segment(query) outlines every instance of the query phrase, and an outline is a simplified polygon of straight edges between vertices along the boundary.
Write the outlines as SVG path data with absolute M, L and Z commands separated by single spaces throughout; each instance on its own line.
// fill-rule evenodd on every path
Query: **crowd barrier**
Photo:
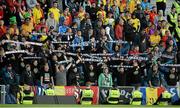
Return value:
M 153 105 L 156 101 L 160 95 L 164 90 L 164 88 L 162 87 L 153 88 L 147 87 L 140 87 L 140 90 L 143 94 L 143 99 L 142 104 L 145 105 Z M 56 95 L 65 96 L 75 96 L 77 100 L 77 102 L 79 102 L 80 96 L 80 92 L 81 90 L 87 88 L 84 86 L 79 87 L 73 86 L 55 86 L 55 93 Z M 93 104 L 103 104 L 106 100 L 107 95 L 108 91 L 111 88 L 107 87 L 103 87 L 93 86 L 91 88 L 94 92 L 93 100 Z M 120 86 L 119 89 L 121 94 L 120 99 L 120 103 L 123 104 L 129 104 L 130 100 L 131 93 L 134 89 L 134 87 L 128 86 L 123 86 L 125 87 Z M 179 88 L 175 87 L 169 87 L 168 90 L 172 95 L 172 102 L 175 102 L 179 100 Z M 36 87 L 38 91 L 35 91 L 37 95 L 41 95 L 42 90 L 39 90 L 42 88 Z
M 5 93 L 6 95 L 5 85 L 0 85 L 0 104 L 5 104 Z
M 142 104 L 145 105 L 153 105 L 161 94 L 165 89 L 162 87 L 153 88 L 147 87 L 140 87 L 140 90 L 143 94 Z M 80 94 L 82 90 L 86 88 L 85 86 L 56 86 L 54 87 L 55 95 L 58 96 L 74 96 L 76 100 L 76 103 L 79 103 L 80 99 Z M 101 104 L 105 103 L 108 93 L 108 89 L 109 91 L 110 87 L 105 87 L 91 86 L 91 90 L 92 89 L 94 93 L 93 100 L 93 104 Z M 135 88 L 131 86 L 121 86 L 117 88 L 119 89 L 121 94 L 119 98 L 120 100 L 120 104 L 129 104 L 131 95 L 132 92 Z M 172 95 L 172 99 L 171 102 L 173 103 L 179 100 L 179 92 L 180 94 L 179 88 L 180 90 L 179 86 L 177 87 L 168 87 L 167 91 L 168 90 Z M 42 87 L 36 86 L 34 87 L 32 87 L 34 92 L 36 96 L 42 96 L 44 95 L 44 91 Z M 0 98 L 1 96 L 1 101 L 0 99 L 1 104 L 3 104 L 5 99 L 5 94 L 4 96 L 5 90 L 4 86 L 0 86 L 1 93 Z

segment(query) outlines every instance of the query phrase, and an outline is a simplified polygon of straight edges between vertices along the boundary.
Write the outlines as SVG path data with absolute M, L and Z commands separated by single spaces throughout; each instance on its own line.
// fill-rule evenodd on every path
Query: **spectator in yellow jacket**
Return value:
M 109 12 L 107 17 L 104 21 L 104 25 L 108 25 L 108 24 L 112 25 L 113 28 L 115 24 L 115 19 L 113 18 L 113 14 L 110 12 Z
M 119 0 L 121 1 L 117 1 L 118 5 L 120 9 L 120 12 L 124 12 L 126 9 L 127 3 L 126 5 L 126 0 Z
M 132 19 L 131 20 L 133 24 L 133 26 L 135 29 L 135 30 L 139 32 L 140 28 L 140 21 L 138 18 L 137 19 L 135 14 L 132 14 Z
M 159 31 L 157 29 L 154 34 L 150 36 L 150 40 L 149 40 L 152 47 L 156 46 L 157 45 L 158 45 L 161 40 L 161 38 L 159 34 Z
M 103 21 L 106 17 L 106 11 L 104 11 L 104 6 L 101 6 L 99 11 L 97 13 L 97 17 L 100 13 L 102 15 L 103 19 Z
M 31 24 L 30 18 L 26 18 L 25 21 L 25 22 L 22 26 L 22 30 L 24 30 L 26 32 L 31 33 L 34 28 L 32 22 Z
M 58 3 L 56 1 L 54 2 L 53 3 L 53 7 L 49 9 L 49 11 L 48 15 L 51 13 L 55 14 L 54 15 L 55 20 L 58 22 L 59 22 L 60 14 L 60 10 L 56 7 L 58 7 Z
M 128 8 L 130 13 L 133 13 L 135 10 L 135 8 L 137 4 L 136 5 L 136 0 L 130 0 L 128 4 Z
M 40 20 L 44 15 L 43 14 L 43 10 L 41 8 L 39 2 L 38 4 L 37 2 L 36 7 L 33 8 L 33 11 L 34 23 L 37 24 L 41 21 Z
M 79 8 L 78 16 L 80 19 L 81 22 L 85 17 L 86 12 L 85 11 L 83 7 L 82 6 L 80 7 Z

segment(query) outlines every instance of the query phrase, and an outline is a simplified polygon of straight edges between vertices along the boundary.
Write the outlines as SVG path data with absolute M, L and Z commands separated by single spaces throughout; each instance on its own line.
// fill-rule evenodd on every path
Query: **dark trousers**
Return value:
M 172 35 L 173 31 L 174 33 L 175 28 L 176 27 L 169 27 L 169 29 Z

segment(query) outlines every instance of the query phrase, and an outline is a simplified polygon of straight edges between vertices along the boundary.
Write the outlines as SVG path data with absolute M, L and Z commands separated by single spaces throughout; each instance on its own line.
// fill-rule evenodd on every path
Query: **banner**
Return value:
M 163 87 L 153 88 L 145 87 L 141 87 L 140 90 L 143 94 L 143 98 L 142 103 L 144 105 L 152 105 L 156 102 L 158 98 L 162 93 L 165 89 Z M 167 90 L 172 94 L 172 98 L 171 102 L 173 103 L 179 100 L 178 89 L 177 87 L 169 87 Z
M 129 104 L 130 102 L 131 94 L 134 89 L 134 87 L 119 87 L 120 93 L 121 94 L 120 97 L 120 104 Z
M 131 93 L 134 89 L 134 87 L 118 87 L 118 88 L 120 91 L 119 103 L 122 104 L 129 104 L 130 102 Z M 99 89 L 99 103 L 103 104 L 107 103 L 108 92 L 110 88 L 111 89 L 110 87 L 102 87 L 100 88 Z
M 65 96 L 67 94 L 65 93 L 66 91 L 64 86 L 55 86 L 54 89 L 55 95 L 61 96 Z
M 142 104 L 145 105 L 152 105 L 156 102 L 158 98 L 162 93 L 165 89 L 162 87 L 153 88 L 147 87 L 141 87 L 140 90 L 143 94 Z M 60 96 L 75 96 L 78 104 L 80 101 L 80 95 L 82 90 L 86 88 L 86 86 L 80 86 L 82 87 L 74 86 L 56 86 L 54 87 L 55 95 Z M 92 89 L 94 93 L 93 100 L 93 104 L 98 104 L 98 103 L 102 104 L 107 103 L 108 91 L 112 88 L 108 87 L 100 87 L 100 88 L 97 86 L 91 86 L 91 90 Z M 120 95 L 119 99 L 119 103 L 122 104 L 129 104 L 130 102 L 131 94 L 134 89 L 134 87 L 118 87 L 119 90 L 121 95 Z M 168 90 L 172 95 L 172 99 L 171 102 L 173 103 L 179 100 L 178 89 L 178 87 L 168 87 L 167 91 Z M 43 88 L 39 86 L 31 87 L 31 89 L 34 91 L 35 95 L 40 96 L 44 95 L 44 90 Z M 23 90 L 23 86 L 20 86 L 21 90 Z
M 140 90 L 143 94 L 142 105 L 152 105 L 156 102 L 158 98 L 164 90 L 165 89 L 161 87 L 155 88 L 145 87 L 141 87 Z
M 179 100 L 178 89 L 177 87 L 170 87 L 172 88 L 168 88 L 168 90 L 172 95 L 171 103 L 172 101 L 173 103 Z

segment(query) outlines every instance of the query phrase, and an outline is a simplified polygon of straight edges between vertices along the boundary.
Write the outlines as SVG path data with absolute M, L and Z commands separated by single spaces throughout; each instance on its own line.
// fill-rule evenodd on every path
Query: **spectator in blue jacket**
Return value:
M 141 4 L 142 9 L 144 10 L 148 8 L 149 9 L 153 8 L 152 7 L 150 3 L 146 0 L 143 0 Z
M 59 33 L 61 34 L 65 34 L 67 31 L 69 27 L 65 25 L 64 24 L 64 20 L 62 24 L 62 25 L 59 26 Z
M 84 42 L 83 44 L 84 40 L 84 37 L 83 39 L 82 34 L 80 30 L 78 30 L 76 35 L 73 41 L 73 49 L 74 51 L 76 46 L 77 48 L 80 44 L 81 50 L 84 50 Z

